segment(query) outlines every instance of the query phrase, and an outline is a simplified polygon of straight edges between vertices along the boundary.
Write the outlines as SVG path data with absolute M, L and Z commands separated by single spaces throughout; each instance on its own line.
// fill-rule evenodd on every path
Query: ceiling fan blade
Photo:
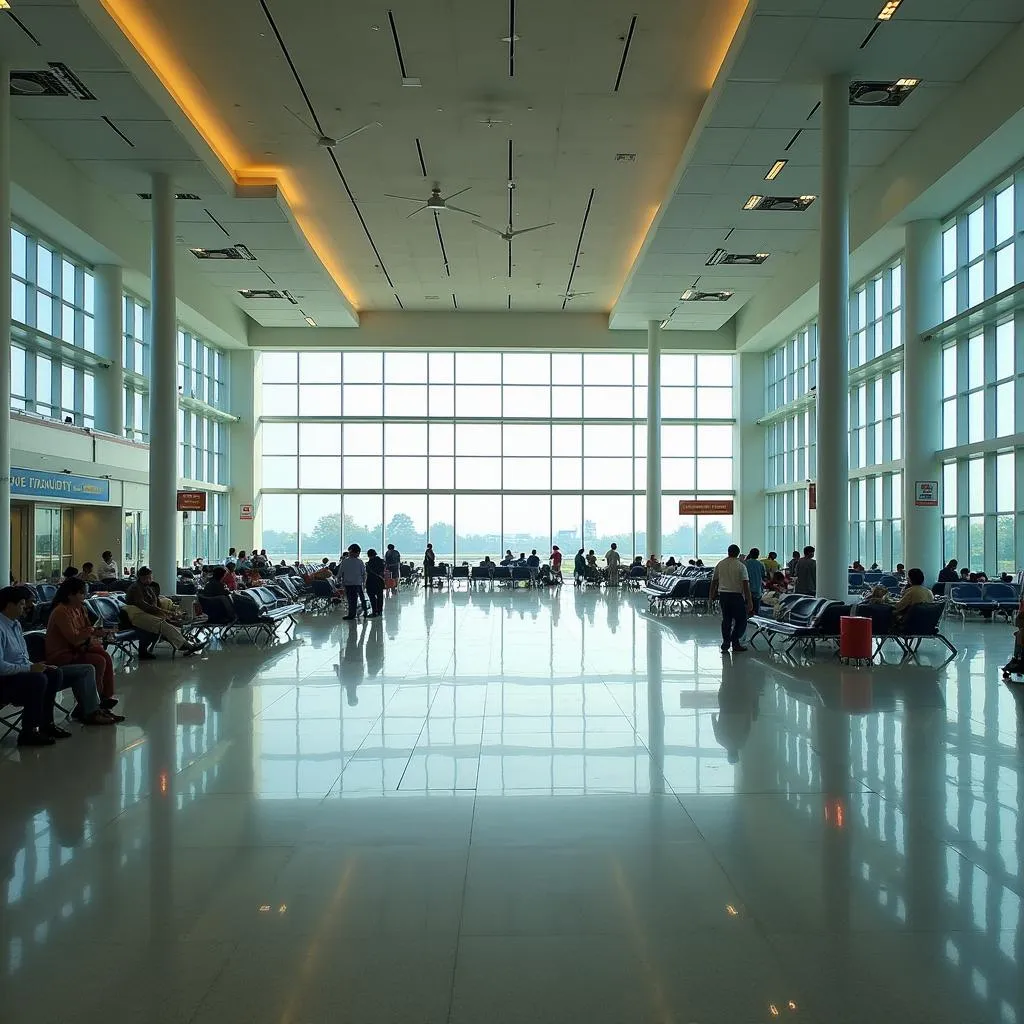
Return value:
M 376 126 L 382 126 L 381 122 L 373 121 L 365 124 L 337 138 L 336 142 L 339 143 L 343 142 L 369 128 Z
M 480 215 L 473 212 L 450 204 L 446 202 L 444 207 L 448 210 L 465 214 L 473 218 L 478 218 Z
M 309 123 L 296 112 L 287 106 L 283 107 L 289 113 L 305 128 L 318 139 L 322 137 L 322 133 L 316 130 L 314 126 Z
M 460 195 L 471 190 L 472 186 L 469 186 L 444 198 L 447 205 L 448 200 L 455 198 Z
M 550 222 L 521 229 L 510 230 L 508 233 L 514 237 L 526 233 L 546 228 L 554 225 L 557 222 Z
M 506 237 L 505 233 L 498 229 L 484 223 L 478 220 L 473 220 L 472 223 L 477 226 L 500 237 L 504 238 Z
M 392 198 L 419 203 L 423 203 L 422 197 L 410 197 L 392 194 L 384 194 L 385 197 Z
M 404 219 L 410 219 L 410 218 L 427 209 L 429 206 L 423 205 L 411 213 Z

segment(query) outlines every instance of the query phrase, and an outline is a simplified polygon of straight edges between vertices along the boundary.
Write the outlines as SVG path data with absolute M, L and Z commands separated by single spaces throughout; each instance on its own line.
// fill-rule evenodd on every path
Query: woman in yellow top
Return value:
M 63 583 L 55 596 L 46 632 L 45 649 L 47 662 L 59 666 L 63 664 L 88 664 L 93 666 L 100 698 L 100 709 L 95 713 L 120 721 L 124 719 L 120 716 L 111 715 L 110 710 L 119 702 L 114 696 L 114 676 L 112 659 L 104 649 L 100 640 L 105 631 L 100 627 L 92 627 L 84 607 L 87 590 L 87 584 L 79 578 L 70 578 Z

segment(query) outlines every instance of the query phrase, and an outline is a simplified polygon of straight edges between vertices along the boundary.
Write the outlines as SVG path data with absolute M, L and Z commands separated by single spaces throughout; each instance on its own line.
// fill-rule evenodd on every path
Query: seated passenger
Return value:
M 225 570 L 221 576 L 222 584 L 230 591 L 238 590 L 239 581 L 235 571 L 235 564 L 229 562 L 226 567 L 220 567 Z M 319 578 L 319 574 L 316 574 L 316 578 Z
M 511 566 L 514 564 L 515 560 L 510 549 L 507 549 L 504 558 L 501 560 L 500 565 L 505 566 Z
M 905 619 L 909 609 L 915 605 L 933 603 L 934 596 L 931 590 L 924 586 L 924 573 L 918 568 L 911 568 L 907 573 L 908 584 L 894 608 L 894 617 L 898 620 Z
M 777 553 L 771 550 L 766 558 L 761 560 L 764 566 L 766 577 L 769 577 L 781 569 L 781 565 L 777 560 Z
M 215 566 L 208 581 L 200 592 L 204 597 L 221 597 L 230 599 L 230 590 L 235 588 L 229 588 L 225 582 L 225 577 L 228 571 L 224 566 Z
M 648 558 L 647 562 L 645 563 L 645 567 L 648 573 L 660 571 L 660 564 L 656 556 L 652 554 Z
M 882 585 L 878 585 L 873 588 L 865 599 L 865 604 L 880 605 L 886 605 L 890 603 L 890 597 L 888 589 Z
M 114 561 L 111 551 L 108 550 L 101 553 L 100 578 L 104 580 L 111 579 L 117 580 L 120 575 L 116 561 Z
M 540 568 L 541 561 L 536 549 L 532 549 L 530 556 L 525 559 L 526 566 L 533 568 Z
M 93 582 L 98 582 L 99 578 L 96 573 L 94 568 L 94 564 L 90 562 L 84 562 L 78 578 L 88 583 Z
M 594 549 L 590 549 L 586 556 L 586 566 L 589 571 L 595 572 L 597 568 L 597 558 Z
M 114 671 L 112 659 L 103 647 L 102 640 L 109 632 L 101 626 L 93 627 L 86 611 L 87 584 L 79 579 L 69 579 L 62 584 L 55 596 L 46 630 L 45 651 L 47 662 L 62 669 L 66 682 L 70 682 L 69 671 L 83 667 L 92 667 L 92 684 L 85 683 L 85 698 L 71 715 L 86 724 L 105 725 L 124 720 L 123 716 L 115 715 L 110 711 L 119 702 L 114 695 Z M 99 692 L 94 703 L 93 690 Z
M 900 581 L 904 581 L 906 578 L 906 571 L 904 563 L 898 563 L 895 568 L 894 573 Z
M 188 656 L 199 653 L 206 644 L 188 642 L 173 621 L 176 617 L 175 605 L 169 599 L 159 596 L 158 586 L 154 580 L 150 569 L 144 565 L 138 570 L 137 581 L 128 591 L 125 598 L 125 611 L 133 627 L 147 633 L 164 636 L 179 653 Z M 143 648 L 140 643 L 139 659 L 151 659 L 155 657 L 150 648 Z
M 791 576 L 795 575 L 796 566 L 800 559 L 800 554 L 798 551 L 794 550 L 790 559 L 786 566 L 787 573 Z

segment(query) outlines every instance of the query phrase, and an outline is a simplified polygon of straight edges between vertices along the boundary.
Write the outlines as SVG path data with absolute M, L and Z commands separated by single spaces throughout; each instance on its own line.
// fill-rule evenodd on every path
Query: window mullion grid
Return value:
M 993 511 L 997 509 L 996 453 L 990 451 L 984 455 L 984 560 L 975 570 L 982 570 L 997 565 L 998 549 L 998 515 Z

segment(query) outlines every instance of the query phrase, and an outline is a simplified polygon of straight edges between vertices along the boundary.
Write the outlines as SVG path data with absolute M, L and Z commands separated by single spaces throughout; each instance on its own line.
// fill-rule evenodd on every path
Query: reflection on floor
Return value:
M 1024 975 L 1021 971 L 1022 694 L 998 679 L 1012 642 L 1010 626 L 983 622 L 949 625 L 961 655 L 943 668 L 941 647 L 906 665 L 847 670 L 823 652 L 800 663 L 752 652 L 722 658 L 715 618 L 649 619 L 638 595 L 580 593 L 402 594 L 370 625 L 308 616 L 297 641 L 267 650 L 231 645 L 198 661 L 148 664 L 123 682 L 125 728 L 82 732 L 56 748 L 19 754 L 7 740 L 0 756 L 0 1019 L 33 1024 L 122 1021 L 267 1024 L 575 1022 L 742 1024 L 773 1021 L 1010 1024 L 1024 1020 Z

